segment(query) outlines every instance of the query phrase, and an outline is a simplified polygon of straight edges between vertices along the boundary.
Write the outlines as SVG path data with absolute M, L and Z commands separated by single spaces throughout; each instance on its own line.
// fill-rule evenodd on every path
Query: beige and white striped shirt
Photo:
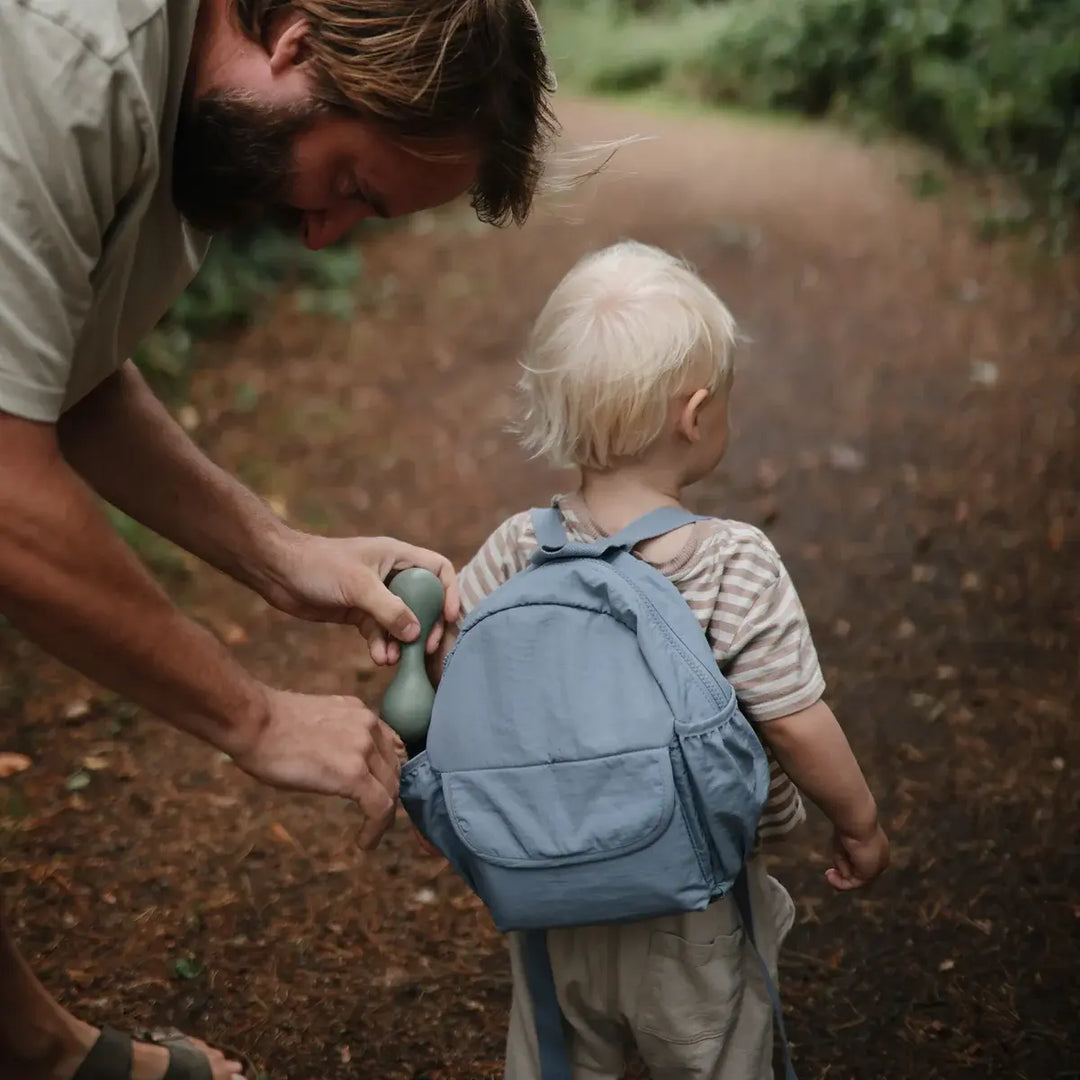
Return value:
M 758 528 L 734 521 L 711 519 L 694 524 L 682 549 L 672 559 L 654 565 L 672 581 L 701 623 L 723 674 L 733 686 L 744 714 L 757 725 L 810 707 L 822 697 L 825 685 L 807 620 L 791 580 L 775 548 Z M 537 542 L 528 511 L 505 520 L 458 576 L 463 606 L 466 613 L 517 572 L 526 569 Z M 800 794 L 766 747 L 771 773 L 770 795 L 759 828 L 759 842 L 784 835 L 806 819 Z M 604 535 L 579 496 L 559 496 L 555 500 L 571 538 L 589 541 Z

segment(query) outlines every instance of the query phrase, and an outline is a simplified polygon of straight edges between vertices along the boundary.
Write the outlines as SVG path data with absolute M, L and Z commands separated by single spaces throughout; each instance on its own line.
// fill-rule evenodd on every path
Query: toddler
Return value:
M 578 468 L 579 489 L 554 499 L 570 538 L 589 541 L 614 533 L 652 509 L 680 505 L 684 488 L 714 471 L 726 449 L 736 331 L 732 316 L 712 291 L 682 263 L 660 250 L 627 241 L 585 258 L 556 287 L 534 326 L 524 359 L 524 444 L 557 465 Z M 865 779 L 823 695 L 824 683 L 803 608 L 778 553 L 759 529 L 736 521 L 709 518 L 643 544 L 634 552 L 670 578 L 698 619 L 719 664 L 765 746 L 771 767 L 770 795 L 760 826 L 759 842 L 785 834 L 805 819 L 800 791 L 820 806 L 834 826 L 834 861 L 825 876 L 837 891 L 858 888 L 875 879 L 888 865 L 888 845 Z M 622 1075 L 626 1045 L 632 1039 L 654 1079 L 764 1080 L 772 1075 L 772 1010 L 760 969 L 730 896 L 702 911 L 633 923 L 548 931 L 549 952 L 577 1080 L 615 1080 Z M 504 521 L 459 576 L 466 612 L 528 564 L 537 543 L 528 511 Z M 782 886 L 765 872 L 756 851 L 747 867 L 758 949 L 775 978 L 778 950 L 794 919 L 794 904 Z M 506 1080 L 540 1080 L 538 1049 L 518 934 L 510 934 L 513 999 L 507 1047 Z

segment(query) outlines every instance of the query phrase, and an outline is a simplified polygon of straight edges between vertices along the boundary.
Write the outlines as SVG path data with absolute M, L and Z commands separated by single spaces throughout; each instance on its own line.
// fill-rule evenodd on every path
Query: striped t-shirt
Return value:
M 733 686 L 744 714 L 756 725 L 811 707 L 824 693 L 824 681 L 803 608 L 791 580 L 775 548 L 758 528 L 734 521 L 710 518 L 688 529 L 686 543 L 672 559 L 654 565 L 672 581 L 701 623 L 723 674 Z M 465 614 L 514 574 L 526 569 L 537 542 L 528 511 L 505 520 L 458 576 Z M 766 746 L 771 775 L 769 798 L 759 826 L 759 842 L 784 835 L 806 819 L 800 794 Z M 555 498 L 571 539 L 590 541 L 605 535 L 589 514 L 582 498 L 575 495 Z

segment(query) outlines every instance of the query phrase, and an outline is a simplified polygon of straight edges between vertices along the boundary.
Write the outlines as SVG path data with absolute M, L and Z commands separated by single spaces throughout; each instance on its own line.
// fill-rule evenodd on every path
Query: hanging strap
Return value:
M 542 1080 L 572 1080 L 572 1069 L 563 1019 L 557 996 L 544 930 L 533 930 L 522 933 L 524 968 L 532 1002 L 538 1045 Z M 783 1020 L 782 1006 L 775 983 L 757 946 L 754 930 L 747 873 L 744 867 L 733 885 L 732 895 L 744 927 L 744 931 L 758 961 L 770 1001 L 783 1059 L 784 1080 L 798 1080 L 792 1063 Z
M 570 544 L 561 514 L 556 507 L 532 510 L 531 516 L 538 543 L 542 552 L 552 554 L 572 546 L 575 554 L 590 554 L 599 556 L 613 549 L 631 550 L 644 541 L 663 535 L 686 525 L 706 519 L 679 507 L 662 507 L 650 512 L 635 520 L 611 537 L 603 537 L 591 544 Z
M 568 541 L 567 535 L 560 512 L 554 506 L 541 509 L 535 509 L 531 511 L 531 516 L 538 543 L 546 551 L 557 551 L 566 545 Z
M 524 968 L 532 1002 L 539 1053 L 541 1080 L 572 1080 L 572 1071 L 562 1013 L 558 1001 L 546 938 L 546 930 L 526 930 L 522 935 Z
M 680 507 L 662 507 L 645 514 L 625 527 L 607 540 L 607 548 L 616 547 L 629 551 L 644 541 L 666 534 L 679 528 L 705 519 Z
M 784 1072 L 784 1080 L 798 1080 L 792 1063 L 783 1018 L 782 1006 L 778 992 L 767 965 L 758 948 L 755 937 L 747 871 L 745 865 L 732 886 L 732 895 L 744 927 L 744 931 L 757 958 L 772 1007 L 773 1015 L 782 1053 Z

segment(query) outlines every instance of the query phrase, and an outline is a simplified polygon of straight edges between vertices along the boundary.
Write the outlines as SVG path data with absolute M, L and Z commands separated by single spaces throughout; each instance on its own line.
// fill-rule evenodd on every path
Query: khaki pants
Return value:
M 733 900 L 728 896 L 700 912 L 616 926 L 572 928 L 548 931 L 548 946 L 558 997 L 567 1025 L 574 1080 L 619 1080 L 623 1074 L 627 1041 L 634 1042 L 654 1080 L 769 1080 L 772 1076 L 772 1010 L 757 959 L 745 936 Z M 518 934 L 509 936 L 513 983 L 513 997 L 507 1045 L 505 1080 L 541 1080 L 536 1035 Z M 775 980 L 779 948 L 794 920 L 794 904 L 779 882 L 767 875 L 758 858 L 747 865 L 757 944 Z

